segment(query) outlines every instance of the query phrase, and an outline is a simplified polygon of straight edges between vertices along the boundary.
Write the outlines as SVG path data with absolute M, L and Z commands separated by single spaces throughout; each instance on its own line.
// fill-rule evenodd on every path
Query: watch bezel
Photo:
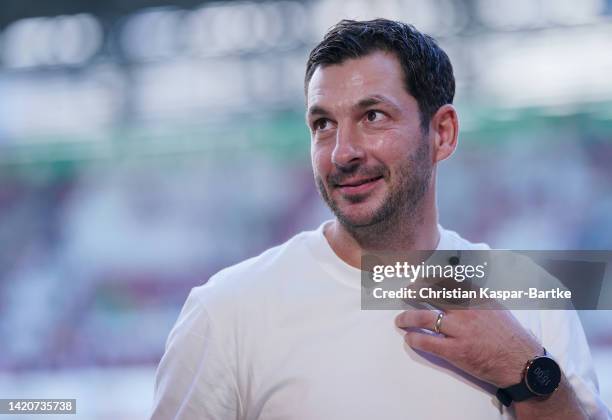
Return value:
M 561 380 L 561 371 L 560 367 L 556 361 L 549 356 L 545 355 L 536 357 L 528 362 L 525 369 L 523 378 L 524 378 L 523 382 L 529 391 L 536 396 L 545 397 L 551 395 L 559 387 Z M 546 359 L 548 361 L 552 361 L 558 372 L 558 380 L 556 384 L 553 389 L 549 392 L 545 393 L 541 393 L 537 392 L 533 389 L 529 383 L 528 378 L 529 373 L 532 368 L 537 361 L 542 359 Z

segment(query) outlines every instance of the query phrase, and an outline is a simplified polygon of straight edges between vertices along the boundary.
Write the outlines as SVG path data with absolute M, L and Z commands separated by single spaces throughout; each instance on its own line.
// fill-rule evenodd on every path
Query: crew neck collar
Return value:
M 309 242 L 309 249 L 322 268 L 330 274 L 332 278 L 352 288 L 360 289 L 361 285 L 361 270 L 352 266 L 339 257 L 332 248 L 324 234 L 324 230 L 329 224 L 333 223 L 333 220 L 329 220 L 322 223 L 313 233 L 313 240 Z M 450 239 L 443 228 L 438 223 L 439 239 L 436 250 L 447 249 L 452 248 Z

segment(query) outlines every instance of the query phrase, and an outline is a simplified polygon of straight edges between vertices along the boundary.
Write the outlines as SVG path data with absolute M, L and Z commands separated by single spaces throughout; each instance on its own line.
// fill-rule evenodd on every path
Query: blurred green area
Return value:
M 5 176 L 16 175 L 26 175 L 32 172 L 49 171 L 57 175 L 93 161 L 112 162 L 128 162 L 135 159 L 170 163 L 176 159 L 220 160 L 229 159 L 244 153 L 259 153 L 278 159 L 304 159 L 309 150 L 309 134 L 302 114 L 295 111 L 272 112 L 262 115 L 237 115 L 219 123 L 165 125 L 162 129 L 154 127 L 131 127 L 111 129 L 102 133 L 91 133 L 91 137 L 74 135 L 70 136 L 52 135 L 18 139 L 12 145 L 0 146 L 0 173 Z M 582 105 L 579 109 L 561 110 L 539 108 L 513 109 L 477 108 L 471 105 L 459 104 L 461 142 L 482 147 L 496 147 L 504 142 L 519 139 L 531 141 L 536 138 L 540 141 L 555 142 L 557 133 L 570 134 L 587 143 L 612 142 L 612 103 Z

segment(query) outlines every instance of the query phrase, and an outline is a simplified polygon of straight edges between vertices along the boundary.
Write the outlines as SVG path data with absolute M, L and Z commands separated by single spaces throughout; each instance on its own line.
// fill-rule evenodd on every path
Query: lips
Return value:
M 337 186 L 341 188 L 346 187 L 355 187 L 376 181 L 382 178 L 382 176 L 377 176 L 377 177 L 358 179 L 360 180 L 355 180 L 345 181 Z
M 362 196 L 372 191 L 383 180 L 383 176 L 379 176 L 375 177 L 365 178 L 346 180 L 341 183 L 337 184 L 337 188 L 341 193 L 343 195 L 347 197 L 350 196 Z

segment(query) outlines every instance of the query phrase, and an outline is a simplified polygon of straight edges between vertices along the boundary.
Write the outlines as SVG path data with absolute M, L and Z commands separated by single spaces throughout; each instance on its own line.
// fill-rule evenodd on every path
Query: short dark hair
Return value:
M 319 44 L 311 52 L 306 65 L 305 86 L 306 91 L 316 67 L 343 63 L 345 60 L 363 57 L 375 51 L 383 51 L 395 53 L 402 67 L 407 91 L 415 98 L 419 106 L 422 127 L 426 129 L 432 117 L 441 106 L 452 103 L 455 91 L 455 83 L 452 65 L 446 53 L 441 49 L 433 38 L 418 31 L 414 26 L 400 22 L 384 19 L 366 21 L 342 20 L 330 29 Z

